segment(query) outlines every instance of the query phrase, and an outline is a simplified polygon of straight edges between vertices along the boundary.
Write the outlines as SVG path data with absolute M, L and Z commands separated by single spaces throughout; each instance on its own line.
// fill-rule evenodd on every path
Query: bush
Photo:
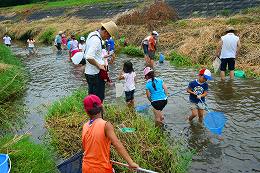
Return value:
M 172 64 L 178 67 L 185 66 L 192 66 L 193 64 L 191 58 L 180 54 L 174 51 L 172 52 L 171 52 L 170 56 L 170 60 L 171 64 Z
M 40 144 L 36 144 L 32 142 L 31 141 L 29 137 L 29 136 L 24 135 L 22 136 L 8 136 L 1 138 L 0 139 L 0 153 L 5 153 L 9 154 L 12 164 L 12 173 L 26 173 L 33 172 L 37 173 L 44 172 L 53 173 L 57 172 L 56 170 L 55 161 L 54 163 L 52 152 L 45 146 Z
M 132 45 L 128 45 L 130 46 L 127 46 L 122 49 L 122 53 L 133 56 L 141 57 L 145 55 L 144 54 L 142 50 L 138 47 Z
M 48 28 L 39 36 L 39 40 L 44 43 L 49 44 L 53 43 L 53 42 L 55 38 L 55 34 L 53 34 L 57 31 L 53 28 Z

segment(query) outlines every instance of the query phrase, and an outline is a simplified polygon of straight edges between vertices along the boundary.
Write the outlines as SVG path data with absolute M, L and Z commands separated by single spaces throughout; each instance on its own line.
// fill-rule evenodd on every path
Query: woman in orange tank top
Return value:
M 110 161 L 110 149 L 111 143 L 117 151 L 128 163 L 130 168 L 138 168 L 139 166 L 133 161 L 124 147 L 115 134 L 114 129 L 112 124 L 102 119 L 102 111 L 103 109 L 101 100 L 97 96 L 93 95 L 88 95 L 84 100 L 84 106 L 85 110 L 91 119 L 83 126 L 82 137 L 82 145 L 84 153 L 82 164 L 82 173 L 113 173 L 112 165 Z

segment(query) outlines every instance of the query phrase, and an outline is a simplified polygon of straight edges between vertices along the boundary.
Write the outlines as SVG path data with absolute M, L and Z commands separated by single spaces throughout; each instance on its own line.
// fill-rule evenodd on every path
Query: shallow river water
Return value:
M 197 150 L 197 154 L 193 158 L 189 172 L 193 173 L 197 172 L 201 173 L 218 172 L 224 173 L 228 172 L 232 173 L 241 172 L 260 172 L 260 85 L 260 81 L 251 79 L 236 79 L 233 81 L 227 80 L 223 83 L 218 76 L 214 80 L 209 82 L 209 94 L 207 98 L 207 103 L 212 111 L 224 112 L 228 119 L 223 132 L 224 141 L 220 143 L 211 143 L 211 136 L 205 128 L 196 120 L 192 123 L 188 123 L 185 119 L 190 112 L 186 88 L 189 82 L 197 77 L 195 70 L 186 68 L 177 68 L 170 66 L 169 62 L 156 65 L 156 73 L 166 82 L 170 93 L 182 91 L 177 95 L 173 96 L 168 99 L 168 104 L 164 110 L 167 129 L 173 137 L 182 137 L 188 146 Z M 68 61 L 68 56 L 66 52 L 61 55 L 56 55 L 56 50 L 52 47 L 38 47 L 37 52 L 38 56 L 32 57 L 24 57 L 23 61 L 30 74 L 30 79 L 27 90 L 23 98 L 26 109 L 26 123 L 19 133 L 25 132 L 29 129 L 35 141 L 41 141 L 46 131 L 44 127 L 44 116 L 46 113 L 46 106 L 63 97 L 70 95 L 73 91 L 81 86 L 87 86 L 83 74 L 83 68 L 76 68 L 73 64 Z M 119 55 L 116 60 L 115 64 L 110 67 L 111 75 L 113 82 L 117 82 L 116 78 L 125 60 L 131 60 L 138 77 L 135 97 L 137 105 L 147 103 L 144 90 L 145 82 L 142 73 L 144 66 L 143 58 L 134 58 L 123 55 Z M 110 101 L 115 99 L 115 87 L 106 87 L 106 100 Z M 13 46 L 12 49 L 15 54 L 26 55 L 27 51 L 19 46 Z

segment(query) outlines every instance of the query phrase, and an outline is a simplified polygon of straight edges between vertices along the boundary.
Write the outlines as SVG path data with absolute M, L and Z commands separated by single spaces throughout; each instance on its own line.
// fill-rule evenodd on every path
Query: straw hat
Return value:
M 58 34 L 62 34 L 64 32 L 60 31 L 59 30 Z
M 231 31 L 236 31 L 234 27 L 230 26 L 226 28 L 226 32 Z
M 118 28 L 116 24 L 112 21 L 108 21 L 110 22 L 102 23 L 101 24 L 111 36 L 116 37 L 118 33 Z

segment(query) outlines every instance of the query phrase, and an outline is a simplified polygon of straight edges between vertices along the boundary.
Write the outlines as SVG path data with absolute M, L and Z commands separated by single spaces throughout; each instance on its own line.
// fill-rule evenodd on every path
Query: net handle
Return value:
M 138 168 L 135 170 L 140 171 L 148 173 L 159 173 L 157 172 L 145 169 L 138 167 L 140 168 Z M 120 163 L 122 162 L 113 161 L 111 160 L 112 163 L 117 165 L 124 166 L 129 168 L 129 165 L 128 164 Z

